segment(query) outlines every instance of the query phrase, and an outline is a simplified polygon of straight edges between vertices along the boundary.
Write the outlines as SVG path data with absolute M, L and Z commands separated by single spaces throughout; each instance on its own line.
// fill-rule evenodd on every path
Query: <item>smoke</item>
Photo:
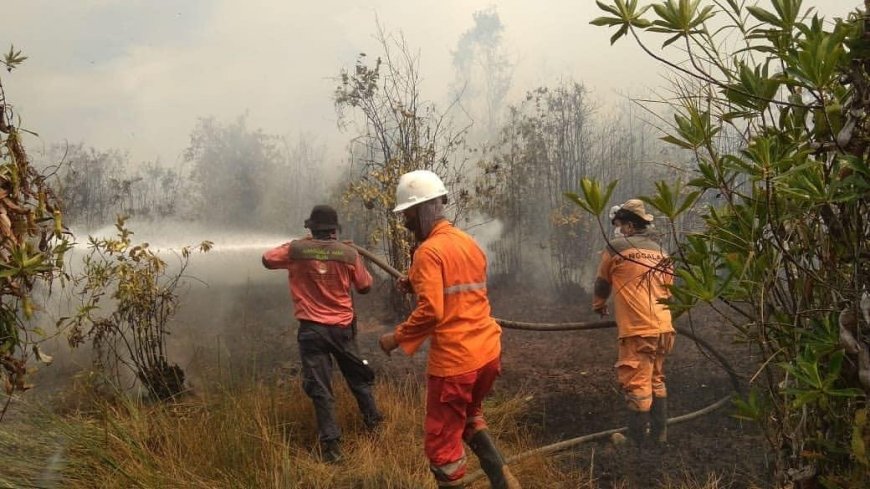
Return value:
M 207 228 L 195 223 L 166 220 L 160 221 L 127 221 L 128 227 L 133 230 L 132 244 L 147 243 L 167 264 L 168 277 L 179 270 L 181 248 L 207 239 L 215 244 L 209 253 L 192 253 L 177 292 L 180 297 L 179 307 L 168 325 L 170 333 L 167 339 L 168 361 L 180 366 L 193 386 L 201 385 L 210 379 L 232 377 L 237 372 L 271 372 L 295 355 L 292 343 L 293 308 L 288 289 L 286 271 L 269 271 L 262 266 L 261 257 L 264 251 L 295 238 L 271 233 L 236 233 Z M 55 358 L 50 366 L 34 365 L 37 396 L 69 387 L 81 371 L 89 372 L 95 355 L 88 342 L 73 350 L 67 343 L 67 332 L 52 327 L 59 319 L 73 315 L 82 304 L 70 282 L 63 287 L 58 281 L 51 290 L 43 289 L 33 300 L 39 305 L 33 323 L 48 336 L 40 343 L 40 349 Z M 77 244 L 66 256 L 66 271 L 74 277 L 83 271 L 83 257 L 89 252 L 87 239 L 79 237 Z M 105 226 L 88 234 L 95 239 L 115 237 L 117 229 L 113 226 Z M 137 382 L 131 373 L 122 371 L 123 387 L 135 386 Z M 99 302 L 102 308 L 112 308 L 112 301 L 107 298 Z
M 501 115 L 505 108 L 505 99 L 510 88 L 514 68 L 502 45 L 502 37 L 505 30 L 495 6 L 473 13 L 474 26 L 461 35 L 457 44 L 457 49 L 452 53 L 455 78 L 451 88 L 452 96 L 460 100 L 463 108 L 474 123 L 481 123 L 471 135 L 480 138 L 492 138 L 496 133 Z
M 497 11 L 495 7 L 490 7 L 484 10 L 476 11 L 473 15 L 475 26 L 462 34 L 457 44 L 457 49 L 453 53 L 453 64 L 458 75 L 466 75 L 466 81 L 470 72 L 475 58 L 478 54 L 478 50 L 493 50 L 499 48 L 504 28 Z
M 195 223 L 165 219 L 160 221 L 127 221 L 127 227 L 133 231 L 132 242 L 136 244 L 146 243 L 164 259 L 170 267 L 177 264 L 176 257 L 180 255 L 182 248 L 188 246 L 195 250 L 202 241 L 211 241 L 214 245 L 208 253 L 192 253 L 186 275 L 199 282 L 209 285 L 225 284 L 236 285 L 267 280 L 268 275 L 262 266 L 260 257 L 266 250 L 284 243 L 304 234 L 302 229 L 296 237 L 272 233 L 233 232 L 211 228 Z M 95 239 L 103 239 L 116 236 L 117 230 L 114 225 L 100 228 L 88 234 Z M 87 244 L 80 239 L 73 254 L 68 261 L 75 266 Z

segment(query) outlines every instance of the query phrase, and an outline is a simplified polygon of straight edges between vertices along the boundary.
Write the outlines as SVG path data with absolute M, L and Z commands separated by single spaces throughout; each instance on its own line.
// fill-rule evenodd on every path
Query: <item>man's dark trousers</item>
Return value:
M 335 419 L 334 396 L 331 383 L 332 366 L 334 358 L 357 402 L 367 428 L 374 428 L 382 419 L 372 393 L 374 378 L 371 368 L 363 364 L 359 357 L 355 339 L 355 328 L 350 326 L 346 327 L 329 326 L 301 320 L 297 337 L 302 365 L 303 388 L 314 404 L 318 427 L 319 441 L 324 443 L 340 439 L 341 431 Z

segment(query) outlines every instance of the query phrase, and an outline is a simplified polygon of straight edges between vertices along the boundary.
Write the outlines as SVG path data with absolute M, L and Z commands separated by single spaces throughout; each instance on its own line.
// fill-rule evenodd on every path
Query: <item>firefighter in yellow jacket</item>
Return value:
M 442 214 L 447 191 L 439 177 L 430 171 L 418 170 L 401 175 L 397 189 L 397 205 L 394 211 L 403 213 L 406 227 L 414 233 L 419 245 L 415 252 L 407 279 L 399 282 L 403 289 L 410 288 L 417 296 L 417 306 L 411 314 L 396 330 L 381 337 L 379 346 L 388 353 L 399 347 L 408 355 L 414 354 L 425 340 L 429 339 L 427 395 L 424 448 L 439 487 L 461 488 L 466 467 L 463 440 L 477 456 L 494 489 L 516 489 L 520 487 L 489 435 L 483 414 L 482 403 L 500 372 L 501 329 L 491 316 L 486 284 L 486 256 L 469 235 L 454 227 Z
M 607 299 L 612 293 L 615 318 L 618 330 L 618 358 L 615 366 L 619 383 L 624 393 L 627 406 L 630 412 L 628 423 L 628 438 L 639 445 L 644 441 L 648 421 L 652 440 L 663 443 L 667 441 L 667 395 L 664 370 L 665 357 L 673 350 L 675 335 L 670 312 L 662 301 L 670 296 L 668 287 L 673 281 L 672 265 L 651 228 L 654 217 L 647 213 L 641 199 L 630 199 L 613 214 L 612 222 L 621 236 L 613 239 L 602 253 L 594 290 L 593 309 L 603 316 L 608 314 Z

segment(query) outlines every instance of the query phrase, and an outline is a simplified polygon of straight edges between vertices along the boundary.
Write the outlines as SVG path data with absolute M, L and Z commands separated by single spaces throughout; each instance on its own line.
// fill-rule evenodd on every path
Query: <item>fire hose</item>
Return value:
M 724 356 L 713 348 L 709 343 L 698 337 L 691 331 L 681 327 L 676 327 L 677 333 L 690 339 L 714 358 L 727 373 L 733 388 L 732 392 L 713 403 L 696 411 L 667 419 L 667 425 L 685 422 L 713 412 L 727 404 L 735 393 L 741 392 L 739 376 Z M 529 331 L 573 331 L 603 329 L 617 327 L 614 320 L 605 320 L 582 322 L 550 323 L 538 323 L 511 321 L 498 318 L 493 318 L 502 328 Z M 506 464 L 512 464 L 532 456 L 548 456 L 586 442 L 600 439 L 626 431 L 628 427 L 621 427 L 585 435 L 544 446 L 514 455 L 506 459 Z M 357 245 L 347 242 L 363 256 L 395 278 L 403 277 L 403 274 L 376 255 Z M 462 482 L 467 484 L 486 476 L 481 469 L 464 477 Z

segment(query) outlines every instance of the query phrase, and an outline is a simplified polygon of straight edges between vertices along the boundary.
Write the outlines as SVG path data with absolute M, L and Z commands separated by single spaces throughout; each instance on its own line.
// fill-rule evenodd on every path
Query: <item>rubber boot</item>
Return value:
M 454 489 L 463 489 L 466 487 L 462 478 L 451 480 L 452 475 L 445 472 L 442 467 L 434 467 L 430 465 L 430 470 L 434 477 L 439 489 L 445 489 L 449 488 Z M 463 466 L 465 462 L 465 456 L 461 461 Z
M 320 446 L 319 455 L 319 459 L 323 462 L 330 464 L 338 464 L 343 458 L 341 451 L 339 440 L 329 440 L 331 441 L 322 442 Z
M 653 440 L 659 443 L 667 443 L 667 430 L 668 406 L 667 397 L 654 397 L 653 400 L 651 412 L 651 429 L 650 433 L 652 440 Z
M 646 437 L 646 426 L 649 419 L 649 412 L 630 411 L 628 422 L 627 437 L 635 446 L 640 447 L 643 445 Z
M 506 465 L 504 459 L 496 447 L 487 430 L 481 430 L 474 434 L 468 442 L 468 445 L 478 458 L 482 469 L 487 476 L 493 489 L 521 489 L 521 486 L 517 480 L 512 474 Z

